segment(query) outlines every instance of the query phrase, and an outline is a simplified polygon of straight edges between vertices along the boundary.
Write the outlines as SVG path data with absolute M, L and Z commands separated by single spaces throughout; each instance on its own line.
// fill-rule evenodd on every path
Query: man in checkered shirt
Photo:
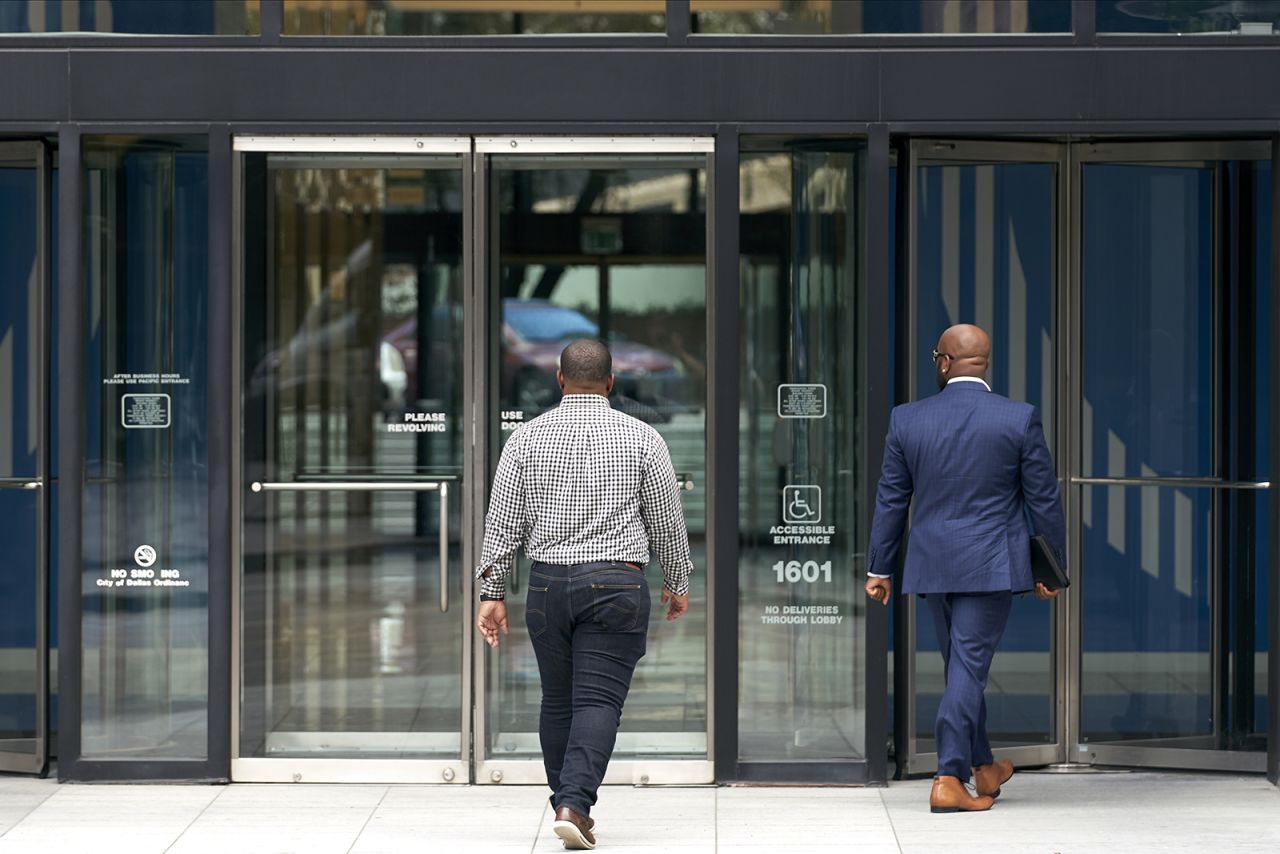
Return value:
M 569 344 L 561 354 L 557 379 L 564 396 L 559 406 L 526 424 L 508 439 L 497 467 L 486 522 L 482 559 L 477 571 L 482 591 L 477 627 L 492 648 L 507 631 L 505 588 L 517 550 L 523 545 L 533 563 L 527 586 L 526 624 L 538 661 L 543 690 L 539 730 L 555 819 L 553 829 L 569 850 L 595 847 L 589 813 L 611 757 L 622 709 L 636 665 L 645 653 L 651 594 L 642 569 L 654 552 L 665 574 L 661 597 L 668 622 L 686 613 L 692 562 L 677 480 L 666 443 L 651 426 L 611 408 L 608 397 L 613 387 L 611 355 L 604 343 L 583 339 Z

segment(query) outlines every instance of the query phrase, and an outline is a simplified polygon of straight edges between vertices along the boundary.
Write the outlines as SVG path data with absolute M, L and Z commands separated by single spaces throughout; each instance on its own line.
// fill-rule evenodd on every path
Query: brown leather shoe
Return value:
M 588 816 L 586 819 L 586 830 L 595 831 L 595 819 Z M 556 808 L 552 807 L 552 821 L 556 821 Z
M 592 831 L 594 823 L 590 818 L 581 815 L 567 807 L 561 807 L 556 810 L 553 831 L 562 840 L 565 850 L 589 850 L 595 847 L 596 841 Z
M 594 830 L 595 824 L 595 820 L 589 816 L 585 818 L 588 830 Z M 554 807 L 552 808 L 553 814 L 553 820 L 556 811 Z
M 979 796 L 990 796 L 993 800 L 1000 795 L 1002 785 L 1007 782 L 1013 776 L 1014 770 L 1013 762 L 1007 760 L 996 760 L 991 764 L 973 768 L 973 777 L 976 791 Z
M 972 797 L 961 781 L 956 776 L 939 776 L 934 778 L 930 799 L 931 813 L 947 813 L 989 810 L 992 806 L 995 800 L 988 796 Z

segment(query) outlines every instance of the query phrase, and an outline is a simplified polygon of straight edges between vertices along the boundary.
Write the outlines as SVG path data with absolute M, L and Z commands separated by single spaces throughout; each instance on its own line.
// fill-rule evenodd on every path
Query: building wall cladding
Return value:
M 1280 129 L 1280 50 L 1267 46 L 1179 46 L 904 48 L 664 48 L 645 49 L 380 47 L 161 47 L 0 49 L 0 76 L 10 83 L 0 93 L 0 122 L 233 122 L 263 127 L 289 123 L 405 123 L 417 126 L 456 124 L 479 130 L 501 123 L 687 123 L 699 125 L 729 123 L 881 122 L 911 130 L 972 128 L 1004 133 L 1063 131 L 1155 134 L 1206 129 L 1260 132 Z

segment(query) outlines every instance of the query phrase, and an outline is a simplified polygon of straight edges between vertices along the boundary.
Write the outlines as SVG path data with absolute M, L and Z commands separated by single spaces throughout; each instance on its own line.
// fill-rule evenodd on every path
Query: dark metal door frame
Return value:
M 35 707 L 35 731 L 33 751 L 12 751 L 4 749 L 5 742 L 0 742 L 0 770 L 44 776 L 47 772 L 50 752 L 49 687 L 50 636 L 49 629 L 50 548 L 52 476 L 50 423 L 52 315 L 51 248 L 52 155 L 48 143 L 37 141 L 0 142 L 0 164 L 33 169 L 36 180 L 34 217 L 36 221 L 35 262 L 37 300 L 35 328 L 28 331 L 36 340 L 37 364 L 36 379 L 36 466 L 34 478 L 18 477 L 0 479 L 0 489 L 16 489 L 34 492 L 36 497 L 35 626 L 34 650 L 36 658 Z

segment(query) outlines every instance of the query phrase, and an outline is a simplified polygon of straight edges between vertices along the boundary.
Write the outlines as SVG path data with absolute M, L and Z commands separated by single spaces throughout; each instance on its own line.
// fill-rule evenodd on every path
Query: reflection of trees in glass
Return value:
M 496 4 L 486 4 L 484 9 L 470 8 L 473 0 L 285 0 L 285 35 L 455 36 L 638 33 L 660 33 L 665 31 L 665 0 L 631 0 L 622 4 L 615 0 L 507 0 L 506 10 L 491 11 Z

